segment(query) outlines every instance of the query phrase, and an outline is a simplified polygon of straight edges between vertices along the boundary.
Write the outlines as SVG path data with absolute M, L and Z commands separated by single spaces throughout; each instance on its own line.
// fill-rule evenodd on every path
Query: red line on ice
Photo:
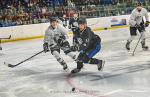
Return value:
M 79 86 L 76 86 L 73 82 L 70 77 L 70 75 L 65 76 L 68 77 L 66 79 L 67 83 L 71 86 L 69 87 L 75 88 L 75 90 L 79 90 L 78 91 L 90 96 L 101 97 L 105 97 L 103 96 L 102 96 L 92 93 L 86 91 L 90 91 L 85 89 L 79 88 Z

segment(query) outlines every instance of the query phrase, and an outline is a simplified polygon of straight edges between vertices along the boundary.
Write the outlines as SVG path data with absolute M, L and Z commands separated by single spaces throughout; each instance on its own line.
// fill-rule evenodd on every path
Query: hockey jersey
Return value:
M 74 32 L 76 32 L 75 35 L 75 39 L 77 44 L 79 45 L 79 49 L 82 50 L 89 50 L 95 48 L 96 44 L 97 43 L 101 41 L 100 37 L 98 35 L 94 34 L 94 32 L 88 27 L 87 27 L 81 32 L 79 29 L 79 28 Z
M 140 12 L 136 9 L 138 8 L 135 8 L 132 12 L 130 17 L 129 24 L 131 27 L 135 27 L 136 24 L 140 25 L 143 21 L 143 17 L 145 17 L 146 21 L 149 21 L 149 18 L 147 10 L 144 8 L 142 8 Z
M 60 38 L 62 36 L 66 36 L 64 37 L 68 38 L 67 32 L 69 31 L 64 27 L 62 25 L 58 24 L 56 28 L 54 30 L 50 25 L 45 32 L 44 41 L 44 43 L 48 43 L 50 45 L 57 45 L 57 44 L 56 40 Z
M 71 18 L 69 22 L 69 25 L 71 29 L 73 29 L 77 27 L 78 27 L 78 18 Z

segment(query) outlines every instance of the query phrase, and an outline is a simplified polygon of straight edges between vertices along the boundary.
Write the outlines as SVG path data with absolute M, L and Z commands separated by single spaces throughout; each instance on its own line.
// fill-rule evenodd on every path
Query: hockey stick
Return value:
M 143 35 L 143 33 L 141 33 L 141 35 L 138 41 L 132 54 L 133 57 L 135 52 L 135 51 Z M 144 27 L 146 27 L 145 24 Z
M 0 50 L 2 50 L 2 45 L 1 47 L 2 39 L 10 39 L 11 38 L 11 34 L 8 38 L 0 38 Z
M 4 64 L 9 65 L 7 66 L 12 68 L 17 66 L 25 62 L 38 55 L 44 52 L 44 50 L 43 50 L 39 52 L 24 60 L 14 65 L 10 64 L 7 64 L 5 61 Z
M 0 38 L 1 39 L 10 39 L 11 38 L 11 34 L 9 37 L 4 38 Z
M 3 39 L 10 39 L 11 38 L 11 34 L 9 37 L 4 38 L 0 38 L 0 40 Z
M 2 50 L 1 42 L 1 38 L 0 41 L 0 50 Z
M 133 57 L 135 53 L 135 51 L 141 39 L 143 34 L 142 33 L 136 45 L 132 54 Z

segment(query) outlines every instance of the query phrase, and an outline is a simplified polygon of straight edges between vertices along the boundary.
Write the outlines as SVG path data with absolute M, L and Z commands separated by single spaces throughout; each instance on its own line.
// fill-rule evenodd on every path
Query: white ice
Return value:
M 102 48 L 101 52 L 96 55 L 95 57 L 100 59 L 104 59 L 106 61 L 105 66 L 103 71 L 101 72 L 97 70 L 97 66 L 93 65 L 85 64 L 83 70 L 77 74 L 73 75 L 69 75 L 69 72 L 64 72 L 61 65 L 57 62 L 50 52 L 48 53 L 43 53 L 24 63 L 14 68 L 10 68 L 5 65 L 4 62 L 15 64 L 29 57 L 42 50 L 43 39 L 40 39 L 25 41 L 8 43 L 2 44 L 3 48 L 3 51 L 0 51 L 0 97 L 150 97 L 150 55 L 150 51 L 142 51 L 140 43 L 138 46 L 135 53 L 135 56 L 132 56 L 132 52 L 137 42 L 138 37 L 131 45 L 131 52 L 126 51 L 125 46 L 126 41 L 129 36 L 129 32 L 128 28 L 124 28 L 120 29 L 112 30 L 107 30 L 96 33 L 101 36 L 102 40 Z M 70 70 L 76 67 L 76 63 L 62 52 L 61 53 L 65 60 L 68 64 Z M 150 46 L 149 32 L 147 32 L 147 45 Z M 73 92 L 71 91 L 74 86 L 76 91 Z M 71 36 L 69 40 L 71 42 Z

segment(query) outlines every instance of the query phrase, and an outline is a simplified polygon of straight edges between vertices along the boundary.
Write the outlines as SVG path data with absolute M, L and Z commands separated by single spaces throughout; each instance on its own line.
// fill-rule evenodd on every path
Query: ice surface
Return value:
M 134 56 L 132 56 L 132 52 L 138 40 L 134 40 L 131 46 L 131 52 L 127 52 L 125 48 L 126 39 L 129 37 L 129 32 L 127 28 L 122 29 L 110 30 L 101 31 L 96 33 L 101 36 L 102 40 L 102 51 L 95 56 L 100 59 L 104 59 L 106 62 L 103 72 L 100 72 L 97 70 L 97 66 L 93 65 L 85 64 L 83 69 L 80 73 L 73 75 L 69 75 L 69 72 L 63 72 L 62 67 L 50 53 L 46 53 L 41 54 L 26 62 L 14 68 L 10 68 L 3 64 L 5 62 L 12 63 L 10 64 L 15 64 L 25 59 L 42 50 L 43 39 L 41 39 L 26 41 L 19 42 L 15 42 L 3 44 L 3 51 L 0 51 L 0 97 L 150 97 L 150 60 L 149 55 L 150 57 L 150 51 L 142 51 L 140 43 L 138 46 Z M 70 70 L 76 67 L 76 63 L 71 59 L 63 53 L 61 52 L 70 69 Z M 147 38 L 147 45 L 150 45 L 150 39 Z M 70 91 L 75 87 L 75 92 Z M 147 31 L 147 37 L 150 35 Z M 69 40 L 71 43 L 71 38 Z

